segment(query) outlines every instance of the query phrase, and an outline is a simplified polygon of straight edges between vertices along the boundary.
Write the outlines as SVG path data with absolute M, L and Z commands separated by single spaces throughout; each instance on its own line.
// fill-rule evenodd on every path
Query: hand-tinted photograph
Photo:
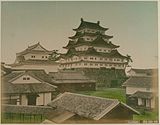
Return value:
M 117 124 L 121 123 L 134 124 L 159 123 L 158 72 L 158 1 L 63 1 L 2 1 L 1 4 L 1 93 L 1 123 L 27 124 L 39 123 L 44 124 L 110 124 L 112 123 Z

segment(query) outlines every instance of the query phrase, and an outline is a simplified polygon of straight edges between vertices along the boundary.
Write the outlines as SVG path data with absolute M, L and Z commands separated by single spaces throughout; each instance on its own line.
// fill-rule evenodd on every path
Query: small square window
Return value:
M 93 60 L 93 57 L 90 57 L 91 60 Z
M 87 63 L 84 63 L 84 65 L 87 65 Z
M 47 55 L 46 58 L 48 58 Z
M 27 77 L 27 80 L 30 80 L 30 77 Z
M 44 58 L 44 56 L 41 57 Z
M 23 80 L 26 80 L 26 77 L 23 77 Z
M 90 67 L 91 66 L 94 64 L 90 63 Z

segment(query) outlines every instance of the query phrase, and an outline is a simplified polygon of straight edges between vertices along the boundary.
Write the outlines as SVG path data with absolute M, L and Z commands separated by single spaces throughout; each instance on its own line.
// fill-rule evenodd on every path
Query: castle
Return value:
M 68 69 L 75 68 L 73 69 L 82 68 L 99 68 L 103 67 L 109 69 L 113 68 L 118 69 L 126 69 L 124 68 L 128 65 L 129 59 L 129 57 L 123 55 L 118 52 L 117 48 L 119 48 L 119 46 L 112 43 L 110 40 L 113 36 L 106 35 L 105 33 L 108 29 L 101 26 L 99 21 L 96 23 L 89 22 L 85 21 L 81 18 L 81 23 L 78 28 L 72 30 L 76 31 L 75 35 L 68 38 L 70 39 L 67 45 L 64 47 L 63 48 L 67 49 L 67 53 L 61 55 L 59 61 L 60 59 L 60 69 Z

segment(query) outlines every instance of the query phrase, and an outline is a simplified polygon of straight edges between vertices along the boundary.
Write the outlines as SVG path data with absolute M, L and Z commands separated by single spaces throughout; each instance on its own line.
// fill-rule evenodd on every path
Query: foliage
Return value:
M 133 116 L 133 120 L 158 120 L 158 112 L 152 111 L 144 111 L 140 112 L 142 114 L 138 115 L 135 115 Z
M 83 69 L 84 74 L 90 78 L 96 80 L 97 84 L 97 87 L 121 87 L 122 84 L 127 78 L 125 74 L 125 71 L 124 70 L 116 69 L 111 69 L 101 68 L 99 69 Z
M 11 113 L 13 114 L 9 113 L 3 113 L 1 117 L 1 123 L 40 123 L 46 118 L 42 115 L 38 115 L 24 114 L 19 114 Z
M 103 89 L 99 89 L 96 91 L 82 91 L 77 93 L 88 95 L 94 96 L 107 98 L 118 99 L 120 101 L 124 102 L 125 103 L 126 102 L 125 91 L 124 89 L 120 88 L 107 88 Z
M 56 61 L 60 54 L 58 54 L 58 50 L 53 50 L 52 54 L 51 55 L 50 57 L 49 55 L 49 60 Z

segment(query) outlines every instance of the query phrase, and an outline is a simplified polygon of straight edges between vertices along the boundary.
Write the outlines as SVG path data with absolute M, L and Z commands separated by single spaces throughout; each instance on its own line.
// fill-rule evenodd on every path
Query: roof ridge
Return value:
M 25 72 L 22 72 L 22 73 L 9 80 L 8 82 L 12 82 L 11 83 L 15 80 L 19 78 L 25 74 Z M 9 74 L 8 73 L 8 75 L 9 75 Z
M 6 106 L 19 107 L 34 107 L 47 108 L 52 108 L 52 107 L 45 105 L 47 106 L 34 105 L 16 105 L 6 104 L 2 104 L 2 106 Z
M 114 101 L 118 101 L 118 99 L 114 99 L 101 97 L 94 96 L 81 94 L 77 93 L 67 92 L 63 93 L 66 94 L 76 95 L 80 96 L 87 97 L 101 99 L 110 100 Z

